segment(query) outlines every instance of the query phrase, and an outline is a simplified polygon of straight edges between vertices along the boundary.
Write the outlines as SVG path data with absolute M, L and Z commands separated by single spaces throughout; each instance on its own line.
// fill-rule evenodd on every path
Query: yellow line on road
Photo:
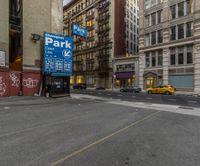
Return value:
M 50 164 L 49 166 L 55 166 L 75 156 L 95 146 L 101 143 L 102 143 L 107 140 L 114 136 L 119 134 L 134 126 L 138 125 L 138 124 L 143 122 L 144 121 L 149 119 L 161 112 L 162 111 L 158 111 L 156 112 L 155 112 L 135 122 L 123 128 L 100 139 L 82 148 L 64 157 Z

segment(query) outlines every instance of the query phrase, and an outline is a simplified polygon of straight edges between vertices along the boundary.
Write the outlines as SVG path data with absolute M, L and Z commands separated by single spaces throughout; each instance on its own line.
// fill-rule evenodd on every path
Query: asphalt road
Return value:
M 71 90 L 72 93 L 77 94 L 85 94 L 95 96 L 110 98 L 116 99 L 120 99 L 126 101 L 140 102 L 151 103 L 166 104 L 173 105 L 177 105 L 191 107 L 195 107 L 200 108 L 200 97 L 189 96 L 183 95 L 166 95 L 156 94 L 138 93 L 131 93 L 115 91 L 105 90 Z
M 192 116 L 153 110 L 136 108 L 109 104 L 105 102 L 86 99 L 74 99 L 62 98 L 47 102 L 42 99 L 32 101 L 24 101 L 25 105 L 16 103 L 6 106 L 0 106 L 0 165 L 3 166 L 148 166 L 196 166 L 200 165 L 200 160 L 199 156 L 200 152 L 200 116 Z M 31 105 L 27 104 L 31 102 Z

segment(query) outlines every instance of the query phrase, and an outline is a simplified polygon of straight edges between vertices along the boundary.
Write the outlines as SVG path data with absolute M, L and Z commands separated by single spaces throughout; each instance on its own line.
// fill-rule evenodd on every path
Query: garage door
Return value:
M 169 82 L 173 87 L 178 88 L 193 88 L 194 86 L 194 76 L 192 75 L 177 75 L 179 76 L 175 75 L 177 76 L 169 76 Z

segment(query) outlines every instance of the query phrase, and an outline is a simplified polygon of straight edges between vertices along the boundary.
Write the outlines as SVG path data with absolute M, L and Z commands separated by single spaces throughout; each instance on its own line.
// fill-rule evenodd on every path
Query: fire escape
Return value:
M 106 0 L 101 0 L 103 1 L 100 1 L 97 7 L 98 11 L 98 16 L 97 20 L 98 24 L 98 28 L 96 31 L 96 32 L 98 35 L 98 42 L 97 44 L 99 49 L 97 57 L 98 59 L 98 67 L 96 68 L 97 72 L 98 70 L 99 76 L 106 77 L 109 75 L 110 68 L 109 66 L 110 50 L 112 46 L 112 43 L 110 38 L 109 37 L 110 27 L 109 23 L 110 17 L 109 9 L 110 5 L 110 1 Z

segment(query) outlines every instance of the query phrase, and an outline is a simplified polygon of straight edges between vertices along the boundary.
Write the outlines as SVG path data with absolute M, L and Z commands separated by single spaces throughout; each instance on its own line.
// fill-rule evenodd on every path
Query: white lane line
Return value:
M 132 96 L 132 98 L 136 98 L 136 96 Z
M 196 101 L 189 101 L 187 102 L 196 104 L 198 102 Z
M 111 96 L 111 94 L 106 94 L 109 96 Z
M 167 99 L 170 101 L 176 101 L 176 99 Z
M 147 97 L 146 99 L 151 100 L 154 98 Z
M 124 95 L 119 95 L 117 96 L 122 97 Z

